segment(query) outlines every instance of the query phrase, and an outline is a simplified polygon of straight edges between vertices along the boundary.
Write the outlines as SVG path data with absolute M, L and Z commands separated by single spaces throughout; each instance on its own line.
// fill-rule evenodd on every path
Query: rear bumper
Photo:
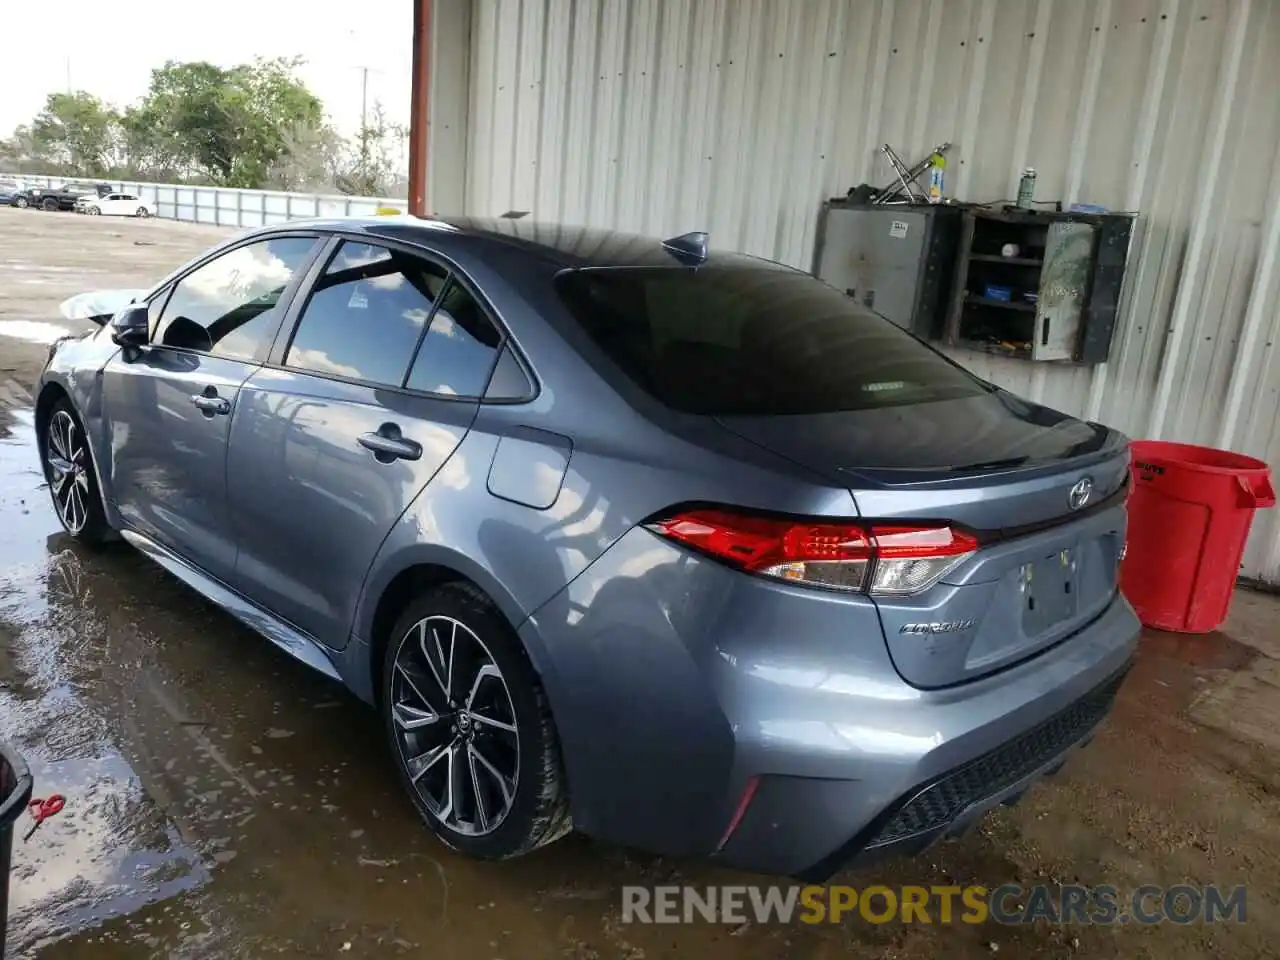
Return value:
M 1131 665 L 1127 664 L 1117 674 L 1079 700 L 1041 724 L 1012 738 L 1006 743 L 926 783 L 915 786 L 872 819 L 868 826 L 819 862 L 797 873 L 806 880 L 823 882 L 840 869 L 865 865 L 885 858 L 918 855 L 943 838 L 964 834 L 997 805 L 1014 805 L 1033 782 L 1057 772 L 1073 750 L 1088 743 L 1111 708 L 1119 688 Z
M 892 666 L 875 608 L 865 599 L 823 594 L 745 576 L 638 531 L 627 534 L 520 629 L 544 681 L 562 742 L 575 825 L 598 838 L 673 855 L 709 856 L 729 865 L 766 873 L 818 877 L 856 860 L 912 853 L 972 822 L 993 806 L 1016 796 L 1090 736 L 1107 711 L 1135 651 L 1139 622 L 1119 594 L 1092 623 L 1035 658 L 958 687 L 923 691 L 904 682 Z M 752 798 L 732 831 L 728 830 L 748 789 Z

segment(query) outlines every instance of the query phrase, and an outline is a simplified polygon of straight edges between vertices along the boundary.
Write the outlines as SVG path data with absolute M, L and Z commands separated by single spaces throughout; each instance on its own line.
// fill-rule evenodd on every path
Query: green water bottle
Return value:
M 1032 168 L 1026 168 L 1023 173 L 1019 183 L 1016 202 L 1017 207 L 1028 210 L 1032 208 L 1037 172 Z

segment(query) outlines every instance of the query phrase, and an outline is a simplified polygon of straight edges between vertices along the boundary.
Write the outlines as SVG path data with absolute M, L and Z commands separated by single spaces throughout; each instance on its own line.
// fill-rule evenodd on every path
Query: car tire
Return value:
M 87 214 L 96 216 L 101 214 L 100 208 L 96 206 L 90 206 L 87 210 Z
M 25 197 L 20 197 L 15 200 L 14 204 L 17 208 L 22 209 L 26 209 L 29 205 L 28 201 Z
M 448 847 L 478 859 L 495 860 L 517 857 L 566 835 L 572 828 L 558 740 L 545 693 L 513 629 L 489 599 L 472 584 L 457 582 L 438 587 L 410 603 L 391 631 L 383 663 L 379 703 L 387 735 L 402 783 L 427 827 Z
M 88 544 L 102 543 L 110 536 L 110 528 L 105 515 L 89 445 L 81 422 L 66 397 L 55 403 L 39 426 L 38 435 L 41 461 L 55 511 L 66 533 L 78 541 Z
M 145 206 L 141 206 L 136 210 L 135 216 L 139 218 L 146 218 L 150 216 L 150 212 Z
M 42 202 L 41 206 L 44 211 L 49 212 L 58 210 L 58 201 L 53 198 L 45 198 Z

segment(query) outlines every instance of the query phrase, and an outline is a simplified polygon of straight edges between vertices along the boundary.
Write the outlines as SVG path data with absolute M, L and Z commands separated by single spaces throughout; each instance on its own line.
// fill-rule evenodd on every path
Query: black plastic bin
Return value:
M 28 808 L 33 786 L 31 775 L 23 757 L 0 739 L 0 958 L 4 957 L 12 845 L 14 831 L 18 821 Z

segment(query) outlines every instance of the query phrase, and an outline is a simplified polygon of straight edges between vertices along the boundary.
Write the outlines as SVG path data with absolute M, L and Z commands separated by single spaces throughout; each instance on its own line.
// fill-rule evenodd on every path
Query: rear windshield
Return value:
M 583 330 L 635 383 L 664 404 L 679 411 L 714 416 L 808 414 L 887 407 L 969 397 L 988 391 L 985 385 L 890 322 L 866 310 L 844 294 L 807 275 L 775 267 L 747 264 L 698 268 L 613 268 L 570 271 L 557 279 L 562 298 Z

